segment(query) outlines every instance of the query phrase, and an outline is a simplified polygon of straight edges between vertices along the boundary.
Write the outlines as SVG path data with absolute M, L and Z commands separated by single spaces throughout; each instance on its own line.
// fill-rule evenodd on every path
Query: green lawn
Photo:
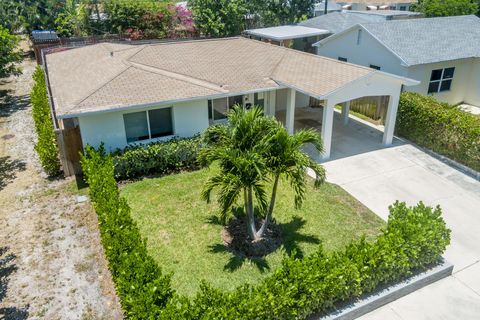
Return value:
M 280 182 L 274 216 L 282 226 L 284 234 L 284 245 L 264 259 L 244 260 L 224 251 L 220 236 L 221 226 L 217 223 L 218 209 L 216 203 L 207 204 L 199 198 L 203 184 L 215 169 L 205 169 L 199 171 L 143 180 L 123 186 L 122 193 L 127 199 L 132 209 L 132 216 L 138 222 L 142 235 L 146 237 L 150 253 L 167 272 L 174 272 L 173 284 L 179 293 L 191 296 L 197 291 L 200 280 L 204 279 L 217 287 L 230 290 L 246 282 L 254 283 L 271 273 L 278 267 L 285 252 L 296 250 L 301 256 L 313 252 L 321 242 L 327 250 L 341 249 L 350 241 L 364 234 L 370 239 L 374 238 L 384 224 L 377 216 L 338 186 L 326 183 L 318 190 L 313 189 L 313 180 L 308 189 L 308 197 L 300 211 L 293 208 L 293 193 L 286 182 Z

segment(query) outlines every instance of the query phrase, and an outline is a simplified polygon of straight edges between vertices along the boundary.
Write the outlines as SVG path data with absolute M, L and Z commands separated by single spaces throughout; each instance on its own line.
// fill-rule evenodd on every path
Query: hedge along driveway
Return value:
M 432 150 L 469 167 L 480 172 L 480 118 L 474 115 L 461 111 L 458 107 L 437 101 L 432 97 L 423 96 L 417 93 L 403 93 L 400 99 L 396 130 L 399 135 L 408 139 L 422 146 Z

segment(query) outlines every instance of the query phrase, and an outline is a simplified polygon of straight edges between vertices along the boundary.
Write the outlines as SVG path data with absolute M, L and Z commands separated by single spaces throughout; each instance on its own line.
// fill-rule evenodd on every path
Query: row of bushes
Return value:
M 146 245 L 140 234 L 138 227 L 130 216 L 130 209 L 125 199 L 120 197 L 114 174 L 114 165 L 111 156 L 106 156 L 102 146 L 98 151 L 88 145 L 85 149 L 85 155 L 81 160 L 82 168 L 88 184 L 90 197 L 98 216 L 102 242 L 108 260 L 111 273 L 126 316 L 132 319 L 153 319 L 159 316 L 167 301 L 173 294 L 170 283 L 170 276 L 162 274 L 161 269 L 147 252 Z
M 151 174 L 168 174 L 184 170 L 194 170 L 199 168 L 200 166 L 197 160 L 198 154 L 201 148 L 200 137 L 183 139 L 175 139 L 164 142 L 158 142 L 145 145 L 140 145 L 130 146 L 124 149 L 112 153 L 115 166 L 115 176 L 118 180 L 129 179 L 139 176 Z
M 35 146 L 35 149 L 39 157 L 41 165 L 47 174 L 51 176 L 58 174 L 60 170 L 60 162 L 58 156 L 58 151 L 50 109 L 48 99 L 45 79 L 43 71 L 41 67 L 38 65 L 33 75 L 34 83 L 31 93 L 32 115 L 34 120 L 35 128 L 37 135 L 37 142 Z
M 114 166 L 111 156 L 105 156 L 102 150 L 96 151 L 87 146 L 86 156 L 82 160 L 83 169 L 90 187 L 90 195 L 100 220 L 100 229 L 109 264 L 123 308 L 130 319 L 304 319 L 313 313 L 326 311 L 337 303 L 357 297 L 378 287 L 404 278 L 416 271 L 425 269 L 438 261 L 450 241 L 450 232 L 441 216 L 441 208 L 433 209 L 422 204 L 410 208 L 398 202 L 389 208 L 391 213 L 387 226 L 373 243 L 362 240 L 352 242 L 345 250 L 328 254 L 321 246 L 314 255 L 301 259 L 292 256 L 285 258 L 281 267 L 257 286 L 245 285 L 231 292 L 224 292 L 204 283 L 195 298 L 191 299 L 178 295 L 171 287 L 170 277 L 162 274 L 160 269 L 149 255 L 137 227 L 129 215 L 130 209 L 124 199 L 120 197 L 114 178 Z
M 480 171 L 480 117 L 461 111 L 455 106 L 440 102 L 431 97 L 421 95 L 417 93 L 403 93 L 400 100 L 396 126 L 398 135 L 402 136 L 420 145 L 465 165 L 475 170 Z

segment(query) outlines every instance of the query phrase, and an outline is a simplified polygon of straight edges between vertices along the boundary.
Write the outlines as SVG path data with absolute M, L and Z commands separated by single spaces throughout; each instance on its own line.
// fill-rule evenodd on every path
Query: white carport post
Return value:
M 392 144 L 395 125 L 398 106 L 399 100 L 399 94 L 389 95 L 389 100 L 385 123 L 384 133 L 382 142 L 384 145 L 388 145 Z
M 289 88 L 287 92 L 287 96 L 286 115 L 286 121 L 285 126 L 289 134 L 293 134 L 294 132 L 294 127 L 295 107 L 295 100 L 296 94 L 295 89 Z
M 342 104 L 342 121 L 344 125 L 347 125 L 348 123 L 349 117 L 350 105 L 350 101 L 347 101 Z
M 331 100 L 325 100 L 323 109 L 322 128 L 322 132 L 321 132 L 324 150 L 324 152 L 322 156 L 322 160 L 326 160 L 330 158 L 331 150 L 332 133 L 333 127 L 334 105 Z

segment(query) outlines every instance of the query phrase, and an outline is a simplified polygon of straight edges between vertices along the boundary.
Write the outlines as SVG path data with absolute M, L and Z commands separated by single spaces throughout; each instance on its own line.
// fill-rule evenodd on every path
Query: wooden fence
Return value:
M 350 106 L 351 110 L 366 116 L 376 121 L 380 124 L 384 124 L 385 119 L 389 100 L 389 96 L 371 96 L 369 97 L 364 97 L 357 99 L 351 101 Z

